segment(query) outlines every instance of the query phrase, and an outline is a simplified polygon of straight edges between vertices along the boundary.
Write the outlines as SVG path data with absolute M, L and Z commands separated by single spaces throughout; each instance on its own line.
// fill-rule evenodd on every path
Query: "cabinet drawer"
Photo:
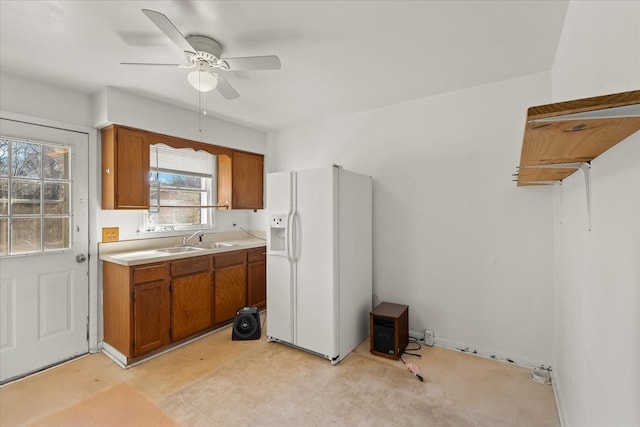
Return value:
M 246 251 L 239 251 L 235 252 L 229 253 L 214 256 L 214 262 L 215 268 L 222 268 L 235 265 L 242 264 L 246 263 Z
M 266 257 L 266 247 L 262 247 L 260 248 L 252 249 L 248 251 L 248 262 L 251 262 L 264 261 Z
M 171 276 L 173 277 L 186 274 L 192 274 L 209 271 L 210 267 L 210 256 L 200 256 L 202 257 L 197 257 L 178 260 L 174 261 L 170 261 L 170 268 Z
M 165 276 L 165 266 L 164 262 L 159 264 L 154 264 L 141 266 L 133 268 L 133 283 L 136 284 L 151 282 L 155 281 L 164 280 Z

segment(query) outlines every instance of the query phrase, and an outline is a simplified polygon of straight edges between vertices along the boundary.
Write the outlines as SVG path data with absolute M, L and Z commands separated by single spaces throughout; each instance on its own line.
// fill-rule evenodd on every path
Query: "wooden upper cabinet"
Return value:
M 262 155 L 235 151 L 233 154 L 233 187 L 232 208 L 241 209 L 263 209 L 263 171 L 264 159 Z
M 232 150 L 228 148 L 116 125 L 112 125 L 102 129 L 102 209 L 149 209 L 149 173 L 150 169 L 149 154 L 149 145 L 161 143 L 174 148 L 187 148 L 206 151 L 217 156 L 217 172 L 218 204 L 230 209 L 263 209 L 263 173 L 264 157 L 260 154 Z
M 229 205 L 229 209 L 263 209 L 263 193 L 264 159 L 263 155 L 252 153 L 237 151 L 233 151 L 232 156 L 218 156 L 218 203 Z
M 113 125 L 102 129 L 102 209 L 149 209 L 149 144 L 146 132 Z

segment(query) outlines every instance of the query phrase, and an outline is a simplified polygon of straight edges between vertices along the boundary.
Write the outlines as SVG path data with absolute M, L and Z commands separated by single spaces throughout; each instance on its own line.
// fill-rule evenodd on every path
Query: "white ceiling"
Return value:
M 160 1 L 23 1 L 1 0 L 0 5 L 0 72 L 93 94 L 109 85 L 192 109 L 198 109 L 198 93 L 185 81 L 188 70 L 169 67 L 124 66 L 120 62 L 183 62 L 183 53 L 140 10 L 145 7 L 165 14 L 183 34 L 201 34 L 216 38 L 223 46 L 223 57 L 278 55 L 283 63 L 280 71 L 226 72 L 225 77 L 241 95 L 236 100 L 225 100 L 215 91 L 205 95 L 207 113 L 263 130 L 271 130 L 342 114 L 360 111 L 551 69 L 567 8 L 567 1 L 208 1 L 182 0 Z

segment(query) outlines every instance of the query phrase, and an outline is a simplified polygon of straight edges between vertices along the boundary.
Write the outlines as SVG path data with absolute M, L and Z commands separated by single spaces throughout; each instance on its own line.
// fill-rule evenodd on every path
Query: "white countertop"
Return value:
M 148 239 L 122 242 L 100 243 L 99 248 L 99 260 L 127 266 L 132 266 L 156 262 L 229 252 L 266 246 L 266 241 L 255 237 L 245 237 L 236 233 L 225 233 L 226 235 L 214 235 L 214 239 L 208 239 L 205 235 L 205 241 L 200 244 L 191 245 L 198 249 L 187 252 L 173 253 L 162 252 L 161 249 L 177 247 L 181 245 L 173 243 L 174 239 Z M 216 243 L 222 243 L 231 245 L 217 248 L 208 247 Z

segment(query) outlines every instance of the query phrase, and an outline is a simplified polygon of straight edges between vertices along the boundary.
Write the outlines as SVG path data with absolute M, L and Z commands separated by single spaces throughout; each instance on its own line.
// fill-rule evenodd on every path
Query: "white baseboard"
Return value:
M 564 417 L 561 403 L 561 399 L 559 390 L 559 386 L 557 380 L 557 375 L 555 369 L 550 372 L 551 375 L 553 392 L 556 404 L 556 406 L 561 427 L 565 427 L 566 425 Z
M 104 354 L 122 368 L 125 369 L 127 368 L 127 358 L 121 353 L 112 346 L 105 342 L 102 342 L 102 353 Z
M 543 366 L 550 367 L 548 362 L 536 360 L 515 354 L 508 354 L 490 349 L 475 347 L 472 345 L 452 340 L 443 339 L 436 336 L 434 339 L 434 346 L 457 351 L 483 358 L 490 359 L 531 369 Z M 409 336 L 418 339 L 423 344 L 424 337 L 423 332 L 409 331 Z
M 122 368 L 127 369 L 175 350 L 206 337 L 225 329 L 232 327 L 232 324 L 227 324 L 216 329 L 194 337 L 178 344 L 165 349 L 162 351 L 150 355 L 130 364 L 127 363 L 127 357 L 114 348 L 114 347 L 103 341 L 101 343 L 103 353 Z

